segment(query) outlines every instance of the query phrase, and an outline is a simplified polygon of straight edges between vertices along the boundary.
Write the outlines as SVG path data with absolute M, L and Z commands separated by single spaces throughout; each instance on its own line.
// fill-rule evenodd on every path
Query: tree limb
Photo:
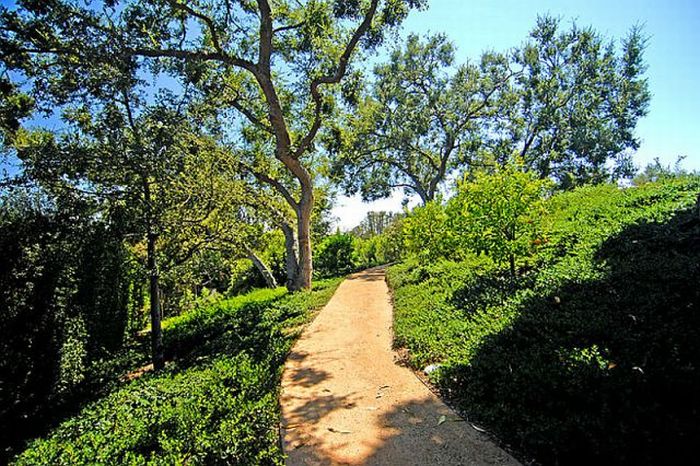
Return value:
M 335 73 L 315 78 L 310 85 L 310 91 L 314 104 L 314 120 L 309 130 L 299 144 L 294 153 L 294 157 L 298 159 L 309 147 L 321 126 L 322 96 L 318 87 L 323 84 L 336 84 L 342 79 L 346 72 L 350 58 L 361 38 L 369 29 L 377 8 L 379 0 L 372 0 L 369 8 L 362 22 L 355 31 L 345 48 L 339 60 Z

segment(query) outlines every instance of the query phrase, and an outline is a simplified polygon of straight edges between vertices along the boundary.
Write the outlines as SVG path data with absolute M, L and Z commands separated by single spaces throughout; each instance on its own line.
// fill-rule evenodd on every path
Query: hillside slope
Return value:
M 394 294 L 396 345 L 408 348 L 412 365 L 419 369 L 433 362 L 442 366 L 432 377 L 446 395 L 456 400 L 472 419 L 482 423 L 523 454 L 545 464 L 640 464 L 685 463 L 700 435 L 699 411 L 700 375 L 700 220 L 694 206 L 700 183 L 695 177 L 621 190 L 613 186 L 585 187 L 550 199 L 543 244 L 535 256 L 523 262 L 516 282 L 481 256 L 459 263 L 444 261 L 433 264 L 403 263 L 391 268 L 387 277 Z

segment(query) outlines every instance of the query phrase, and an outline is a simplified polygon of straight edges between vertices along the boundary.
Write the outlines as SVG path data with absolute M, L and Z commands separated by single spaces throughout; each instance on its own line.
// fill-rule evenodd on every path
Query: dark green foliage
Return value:
M 533 258 L 532 269 L 521 274 L 511 285 L 493 265 L 477 257 L 461 263 L 439 262 L 430 266 L 407 263 L 391 268 L 389 275 L 396 305 L 395 328 L 397 343 L 410 349 L 412 363 L 419 368 L 436 361 L 443 365 L 433 378 L 445 392 L 458 401 L 475 421 L 482 423 L 511 446 L 545 464 L 688 464 L 692 448 L 700 438 L 698 393 L 700 389 L 700 319 L 697 312 L 700 290 L 700 220 L 692 207 L 700 188 L 700 178 L 682 177 L 662 183 L 624 189 L 613 186 L 587 187 L 553 197 L 549 202 L 550 214 L 545 220 L 544 245 Z
M 0 387 L 0 428 L 3 433 L 1 459 L 6 453 L 5 449 L 28 435 L 35 435 L 38 427 L 52 418 L 54 409 L 67 403 L 80 392 L 95 363 L 122 346 L 128 321 L 129 293 L 132 272 L 127 253 L 123 246 L 118 216 L 111 214 L 98 220 L 90 205 L 66 197 L 50 201 L 43 193 L 5 193 L 0 200 L 0 250 L 3 254 L 0 275 L 0 371 L 3 375 Z
M 515 98 L 508 100 L 505 108 L 499 108 L 498 116 L 509 115 L 502 126 L 499 121 L 494 126 L 502 131 L 500 140 L 493 145 L 501 158 L 510 156 L 515 149 L 524 159 L 527 167 L 545 177 L 554 178 L 563 188 L 618 179 L 632 175 L 631 151 L 638 148 L 639 142 L 634 133 L 637 121 L 647 114 L 651 96 L 645 75 L 646 65 L 644 58 L 646 39 L 640 27 L 633 27 L 625 38 L 619 41 L 608 40 L 591 28 L 582 28 L 574 24 L 568 29 L 562 28 L 560 19 L 549 16 L 539 17 L 526 43 L 514 51 L 512 68 L 518 72 L 514 79 Z
M 397 214 L 382 212 L 369 212 L 366 220 L 351 233 L 338 233 L 326 237 L 319 243 L 315 252 L 315 261 L 316 273 L 323 277 L 331 277 L 345 275 L 352 272 L 380 265 L 396 262 L 403 257 L 404 230 L 403 219 Z
M 313 291 L 288 294 L 283 289 L 254 291 L 250 294 L 199 306 L 191 312 L 163 321 L 166 356 L 173 360 L 161 374 L 147 373 L 88 406 L 76 416 L 63 423 L 44 439 L 35 441 L 15 461 L 18 465 L 39 464 L 71 465 L 76 464 L 282 464 L 277 428 L 279 418 L 277 397 L 282 365 L 300 325 L 309 320 L 312 311 L 325 304 L 338 286 L 339 280 L 317 282 Z

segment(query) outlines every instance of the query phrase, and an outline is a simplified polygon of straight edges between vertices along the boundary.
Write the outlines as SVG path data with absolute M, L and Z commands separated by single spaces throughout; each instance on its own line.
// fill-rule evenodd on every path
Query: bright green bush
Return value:
M 448 216 L 444 206 L 440 201 L 436 200 L 415 208 L 403 221 L 403 233 L 405 245 L 407 252 L 425 261 L 431 261 L 441 258 L 448 258 L 457 259 L 464 256 L 457 246 L 457 239 L 448 223 Z
M 167 353 L 173 360 L 161 374 L 146 374 L 86 407 L 76 416 L 62 423 L 45 438 L 34 441 L 14 462 L 19 465 L 149 464 L 282 464 L 282 454 L 279 448 L 277 426 L 279 417 L 277 397 L 282 365 L 300 324 L 309 320 L 312 311 L 327 303 L 340 280 L 318 281 L 313 291 L 288 294 L 282 289 L 255 291 L 249 294 L 201 306 L 184 315 L 164 321 L 164 338 Z
M 531 254 L 540 242 L 541 223 L 545 213 L 545 198 L 552 183 L 548 180 L 540 180 L 535 173 L 523 171 L 523 167 L 513 162 L 491 172 L 476 172 L 473 179 L 466 180 L 458 184 L 457 194 L 447 203 L 446 211 L 449 228 L 456 240 L 458 247 L 479 253 L 484 252 L 499 263 L 509 262 L 511 275 L 514 277 L 516 273 L 515 259 Z
M 432 375 L 436 383 L 468 412 L 470 418 L 493 431 L 500 439 L 543 464 L 690 464 L 694 459 L 694 445 L 700 434 L 697 414 L 700 410 L 700 313 L 700 220 L 692 208 L 700 188 L 700 178 L 685 177 L 626 189 L 611 186 L 586 187 L 551 197 L 540 247 L 529 264 L 513 282 L 484 257 L 448 262 L 408 261 L 390 268 L 388 278 L 394 294 L 396 345 L 408 347 L 414 367 L 422 368 L 429 363 L 441 363 L 441 369 Z
M 318 245 L 316 254 L 314 260 L 314 266 L 318 274 L 324 277 L 328 277 L 345 275 L 356 270 L 357 265 L 356 262 L 355 239 L 351 234 L 345 233 L 336 233 L 336 234 L 328 236 Z

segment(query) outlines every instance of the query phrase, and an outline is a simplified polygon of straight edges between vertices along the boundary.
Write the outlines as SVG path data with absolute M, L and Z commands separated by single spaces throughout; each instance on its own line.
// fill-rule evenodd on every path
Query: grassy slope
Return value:
M 522 264 L 525 272 L 515 284 L 484 258 L 475 258 L 464 263 L 419 264 L 408 262 L 391 268 L 388 277 L 394 292 L 396 345 L 409 348 L 412 363 L 417 369 L 435 361 L 444 365 L 434 378 L 440 387 L 457 400 L 468 413 L 522 453 L 548 464 L 589 464 L 596 463 L 657 464 L 684 460 L 700 433 L 697 417 L 700 406 L 700 314 L 700 221 L 690 209 L 700 188 L 698 178 L 622 190 L 609 186 L 581 189 L 552 198 L 545 245 L 532 260 Z
M 162 374 L 147 374 L 114 390 L 106 396 L 90 404 L 74 417 L 63 422 L 46 437 L 35 441 L 14 460 L 16 464 L 50 464 L 55 465 L 106 464 L 282 464 L 282 457 L 278 442 L 278 392 L 282 363 L 302 324 L 329 300 L 341 279 L 319 281 L 311 292 L 288 294 L 282 289 L 257 291 L 196 309 L 190 313 L 164 321 L 164 338 L 166 352 L 173 361 Z

